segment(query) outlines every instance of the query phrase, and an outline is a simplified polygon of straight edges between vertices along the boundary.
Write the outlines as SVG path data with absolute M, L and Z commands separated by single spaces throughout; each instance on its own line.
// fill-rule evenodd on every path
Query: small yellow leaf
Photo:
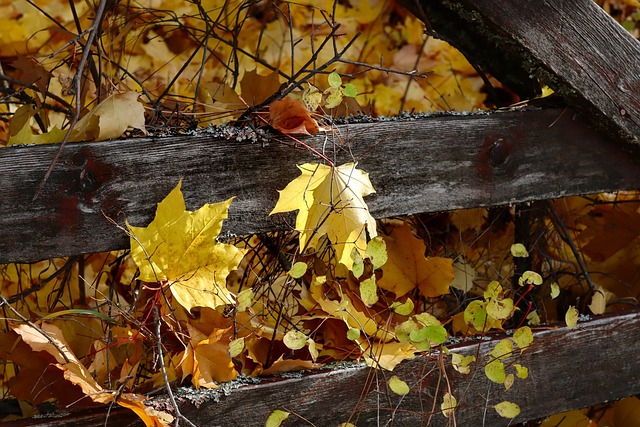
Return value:
M 238 293 L 237 298 L 237 311 L 242 312 L 251 306 L 253 302 L 254 294 L 253 289 L 249 288 Z
M 315 362 L 319 354 L 314 340 L 308 337 L 307 341 L 308 349 L 311 357 L 313 362 Z
M 232 340 L 229 344 L 229 356 L 233 358 L 239 355 L 244 349 L 245 344 L 244 339 L 245 338 L 237 338 L 239 339 Z
M 554 282 L 550 286 L 551 292 L 550 290 L 550 295 L 552 299 L 554 299 L 559 296 L 560 292 L 560 289 L 558 284 Z
M 298 350 L 304 347 L 307 340 L 307 336 L 303 333 L 299 331 L 291 330 L 284 335 L 283 342 L 288 349 Z
M 514 364 L 514 368 L 516 369 L 516 374 L 519 378 L 524 379 L 528 378 L 528 374 L 529 372 L 528 368 L 519 364 Z
M 441 406 L 441 410 L 443 415 L 448 418 L 453 415 L 454 411 L 457 406 L 457 401 L 455 397 L 448 392 L 443 396 L 443 400 Z
M 311 112 L 315 111 L 320 105 L 322 101 L 322 93 L 315 88 L 310 86 L 302 94 L 301 99 L 307 109 Z
M 523 326 L 515 331 L 513 336 L 513 340 L 516 344 L 521 350 L 521 352 L 532 344 L 533 340 L 533 334 L 529 326 Z
M 389 379 L 388 384 L 390 388 L 394 393 L 402 396 L 408 394 L 410 391 L 410 389 L 406 382 L 400 379 L 395 375 Z
M 482 301 L 474 300 L 467 307 L 464 312 L 464 317 L 465 323 L 470 326 L 479 331 L 487 331 L 492 326 L 489 324 L 487 324 L 487 313 L 485 305 Z
M 508 374 L 505 379 L 505 380 L 504 384 L 505 390 L 509 390 L 513 385 L 515 380 L 515 376 L 512 374 Z
M 493 359 L 493 360 L 486 364 L 484 370 L 486 375 L 488 379 L 499 384 L 503 384 L 506 378 L 505 367 L 501 361 L 497 359 Z
M 503 359 L 509 357 L 513 352 L 513 341 L 508 339 L 504 339 L 497 343 L 491 352 L 490 355 L 497 359 Z
M 570 306 L 565 315 L 565 321 L 567 326 L 571 328 L 575 327 L 577 324 L 579 317 L 579 313 L 577 309 L 573 306 Z
M 606 308 L 607 301 L 611 294 L 611 293 L 607 291 L 602 288 L 598 288 L 594 293 L 592 297 L 592 300 L 588 307 L 589 307 L 590 311 L 595 315 L 603 314 L 605 312 Z
M 304 262 L 296 262 L 291 268 L 288 273 L 292 278 L 297 279 L 303 277 L 306 272 L 308 267 L 306 263 Z
M 470 374 L 470 364 L 476 361 L 476 357 L 472 355 L 468 356 L 463 356 L 457 353 L 452 353 L 452 365 L 455 370 L 463 374 Z
M 527 257 L 530 255 L 529 254 L 524 245 L 520 243 L 516 243 L 512 245 L 510 250 L 513 257 Z
M 66 135 L 67 131 L 58 129 L 55 125 L 49 132 L 42 134 L 34 134 L 28 121 L 21 130 L 15 135 L 10 137 L 7 142 L 7 146 L 27 144 L 26 145 L 36 144 L 37 145 L 44 144 L 61 143 Z
M 538 311 L 531 311 L 527 317 L 528 323 L 528 324 L 532 326 L 536 326 L 540 324 L 541 322 L 540 318 L 537 312 Z
M 360 278 L 364 272 L 365 265 L 364 264 L 364 260 L 362 256 L 358 250 L 354 247 L 351 252 L 351 258 L 353 259 L 352 272 L 355 278 Z
M 400 315 L 407 316 L 414 310 L 414 304 L 412 299 L 411 298 L 407 298 L 407 299 L 403 304 L 398 301 L 393 302 L 390 307 L 391 310 Z
M 487 313 L 491 318 L 499 320 L 504 320 L 508 318 L 513 314 L 514 308 L 514 301 L 510 298 L 492 298 L 487 301 L 486 308 Z
M 494 406 L 496 411 L 501 417 L 505 418 L 512 419 L 518 416 L 521 412 L 520 407 L 516 404 L 508 401 L 504 401 Z
M 525 271 L 519 279 L 519 285 L 522 286 L 526 284 L 540 285 L 544 282 L 543 281 L 542 277 L 538 273 L 531 271 Z
M 365 305 L 370 306 L 374 304 L 378 301 L 377 288 L 375 278 L 375 276 L 373 276 L 368 279 L 360 283 L 360 295 L 362 300 Z
M 367 257 L 370 258 L 374 269 L 380 268 L 388 261 L 388 256 L 386 248 L 386 244 L 384 240 L 381 236 L 377 236 L 370 240 L 368 244 L 365 252 Z
M 279 427 L 283 421 L 287 419 L 290 414 L 291 413 L 280 410 L 273 410 L 268 417 L 265 424 L 265 427 Z

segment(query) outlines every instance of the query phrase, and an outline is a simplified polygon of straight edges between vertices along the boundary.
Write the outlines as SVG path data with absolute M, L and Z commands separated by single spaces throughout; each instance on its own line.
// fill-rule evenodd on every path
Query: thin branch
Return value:
M 91 48 L 98 33 L 100 32 L 106 6 L 109 0 L 101 0 L 96 11 L 96 15 L 90 29 L 83 53 L 78 65 L 74 79 L 74 83 L 75 89 L 71 93 L 76 95 L 76 110 L 69 127 L 61 144 L 43 178 L 37 191 L 32 200 L 35 201 L 41 194 L 48 179 L 56 165 L 63 150 L 70 137 L 73 130 L 79 118 L 81 110 L 81 89 L 82 77 L 88 58 L 91 53 Z

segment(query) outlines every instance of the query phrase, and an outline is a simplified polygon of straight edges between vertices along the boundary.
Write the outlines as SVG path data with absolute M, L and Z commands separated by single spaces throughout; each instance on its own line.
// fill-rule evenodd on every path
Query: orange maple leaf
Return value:
M 311 114 L 301 101 L 287 97 L 281 100 L 275 101 L 269 106 L 269 112 L 272 126 L 277 130 L 285 134 L 302 134 L 311 135 L 317 133 L 320 129 L 316 120 L 311 117 Z

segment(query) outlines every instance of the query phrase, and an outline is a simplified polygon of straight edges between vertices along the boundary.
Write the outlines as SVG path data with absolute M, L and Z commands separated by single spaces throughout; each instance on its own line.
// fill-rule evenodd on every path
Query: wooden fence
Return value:
M 560 8 L 551 2 L 510 1 L 498 7 L 489 0 L 431 1 L 404 0 L 418 17 L 429 17 L 428 29 L 444 38 L 457 40 L 463 52 L 484 65 L 499 57 L 495 73 L 525 95 L 532 87 L 531 76 L 548 79 L 571 103 L 572 108 L 499 112 L 486 114 L 436 116 L 424 119 L 345 125 L 330 134 L 304 139 L 316 148 L 332 147 L 326 154 L 339 162 L 356 160 L 370 175 L 377 192 L 367 200 L 375 218 L 454 209 L 512 204 L 572 195 L 640 188 L 640 156 L 637 143 L 640 132 L 640 45 L 589 0 L 565 0 Z M 182 179 L 188 209 L 237 195 L 224 230 L 228 233 L 245 234 L 288 227 L 287 223 L 268 218 L 279 190 L 297 174 L 294 165 L 314 159 L 305 149 L 294 149 L 286 138 L 271 140 L 268 145 L 205 135 L 69 144 L 39 198 L 32 200 L 57 146 L 17 147 L 0 150 L 0 262 L 24 261 L 125 248 L 129 239 L 113 223 L 143 225 L 151 221 L 156 204 Z M 290 378 L 270 379 L 226 392 L 177 393 L 184 413 L 198 425 L 245 426 L 263 425 L 270 410 L 285 409 L 323 427 L 351 420 L 355 425 L 451 425 L 451 421 L 434 412 L 433 391 L 445 373 L 461 397 L 456 415 L 457 425 L 507 425 L 489 406 L 505 399 L 518 402 L 523 410 L 516 423 L 640 393 L 640 313 L 629 313 L 580 323 L 577 328 L 552 328 L 536 332 L 533 349 L 522 354 L 522 363 L 530 368 L 531 377 L 506 392 L 480 374 L 462 376 L 450 369 L 439 370 L 438 354 L 420 356 L 399 366 L 394 373 L 414 387 L 403 399 L 386 390 L 385 373 L 357 365 Z M 104 420 L 105 413 L 81 412 L 56 420 L 24 420 L 20 425 L 88 425 Z M 493 341 L 468 341 L 451 349 L 464 354 L 486 354 Z M 110 414 L 110 425 L 137 423 L 128 411 L 116 410 Z M 466 37 L 453 33 L 456 21 L 463 26 Z M 292 416 L 286 425 L 302 425 L 301 419 Z M 482 48 L 473 48 L 474 38 Z

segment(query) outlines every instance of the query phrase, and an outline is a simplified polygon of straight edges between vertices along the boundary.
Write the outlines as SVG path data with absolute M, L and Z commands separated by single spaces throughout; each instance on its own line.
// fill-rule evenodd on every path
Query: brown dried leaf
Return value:
M 302 134 L 311 135 L 317 133 L 320 129 L 316 120 L 311 117 L 311 114 L 301 102 L 288 97 L 274 102 L 270 105 L 269 110 L 271 121 L 271 125 L 277 130 L 285 134 Z

